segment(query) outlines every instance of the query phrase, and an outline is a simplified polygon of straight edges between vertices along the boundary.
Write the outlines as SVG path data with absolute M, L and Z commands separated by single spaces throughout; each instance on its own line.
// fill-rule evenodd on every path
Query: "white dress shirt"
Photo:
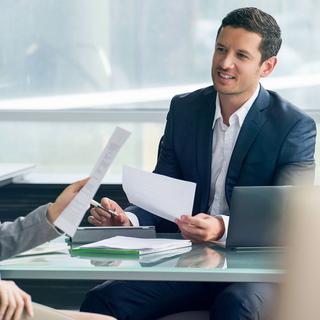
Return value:
M 229 121 L 229 126 L 225 125 L 222 118 L 219 95 L 216 96 L 216 110 L 212 128 L 213 128 L 212 158 L 211 173 L 211 186 L 209 203 L 210 205 L 209 213 L 213 216 L 221 216 L 224 222 L 225 228 L 225 232 L 220 241 L 225 241 L 227 233 L 229 221 L 229 208 L 226 201 L 225 192 L 225 180 L 231 156 L 242 125 L 246 116 L 259 93 L 260 85 L 258 85 L 256 90 L 249 100 L 242 105 L 239 109 L 230 116 Z M 139 222 L 137 216 L 130 212 L 126 212 L 127 215 L 133 226 L 139 226 Z
M 226 239 L 229 221 L 229 208 L 226 200 L 225 191 L 225 182 L 231 156 L 242 125 L 250 109 L 259 93 L 260 85 L 258 85 L 256 90 L 249 100 L 248 100 L 235 112 L 229 117 L 229 126 L 223 123 L 219 95 L 216 96 L 216 108 L 213 126 L 212 153 L 211 178 L 211 186 L 209 202 L 210 206 L 209 211 L 210 215 L 215 216 L 221 216 L 224 222 L 225 228 L 225 232 L 220 241 L 225 241 Z

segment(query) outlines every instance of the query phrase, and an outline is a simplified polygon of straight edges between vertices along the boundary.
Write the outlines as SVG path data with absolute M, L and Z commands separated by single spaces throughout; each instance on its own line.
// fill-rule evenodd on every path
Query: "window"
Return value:
M 166 113 L 172 96 L 211 84 L 210 65 L 216 33 L 222 18 L 228 12 L 239 6 L 239 1 L 179 0 L 174 1 L 136 0 L 71 0 L 67 1 L 57 0 L 5 0 L 0 3 L 1 44 L 0 55 L 0 88 L 1 92 L 0 107 L 1 162 L 23 162 L 34 163 L 38 166 L 33 176 L 50 175 L 58 179 L 71 175 L 82 176 L 88 174 L 115 125 L 121 125 L 133 133 L 107 177 L 107 181 L 118 181 L 123 163 L 150 170 L 155 165 L 157 145 L 163 131 Z M 283 43 L 279 56 L 279 63 L 273 75 L 264 82 L 265 87 L 275 89 L 286 98 L 307 111 L 318 120 L 320 75 L 319 43 L 318 39 L 320 3 L 313 1 L 272 0 L 268 1 L 242 1 L 241 6 L 256 6 L 273 15 L 279 23 L 283 32 Z

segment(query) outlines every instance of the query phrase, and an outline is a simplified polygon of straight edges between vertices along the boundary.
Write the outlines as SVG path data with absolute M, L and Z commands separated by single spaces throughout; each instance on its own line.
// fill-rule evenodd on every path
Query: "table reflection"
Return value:
M 165 251 L 151 254 L 147 254 L 138 256 L 122 255 L 98 254 L 93 255 L 71 254 L 75 257 L 82 259 L 90 259 L 91 265 L 99 267 L 106 266 L 106 267 L 115 266 L 124 267 L 131 266 L 152 267 L 156 266 L 161 267 L 195 268 L 221 268 L 225 266 L 225 255 L 221 250 L 219 251 L 204 245 L 193 245 L 193 247 L 182 248 L 178 249 Z
M 204 268 L 220 268 L 225 266 L 225 254 L 214 249 L 210 247 L 206 247 L 200 246 L 202 247 L 195 247 L 191 251 L 180 256 L 177 262 L 177 267 L 183 267 Z

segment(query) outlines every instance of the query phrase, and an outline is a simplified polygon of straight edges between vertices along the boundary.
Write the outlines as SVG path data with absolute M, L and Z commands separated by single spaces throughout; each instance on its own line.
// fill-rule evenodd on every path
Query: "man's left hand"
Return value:
M 179 218 L 175 220 L 176 223 L 181 231 L 182 234 L 185 239 L 188 239 L 194 242 L 200 242 L 215 241 L 220 239 L 223 235 L 225 231 L 225 228 L 223 220 L 221 217 L 215 217 L 204 213 L 200 213 L 194 216 L 183 215 Z

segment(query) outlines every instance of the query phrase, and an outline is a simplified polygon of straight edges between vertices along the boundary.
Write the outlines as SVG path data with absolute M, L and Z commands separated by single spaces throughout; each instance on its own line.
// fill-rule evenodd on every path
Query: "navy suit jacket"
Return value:
M 314 159 L 316 128 L 314 121 L 308 116 L 274 92 L 266 90 L 261 86 L 258 96 L 249 111 L 240 130 L 230 161 L 226 177 L 225 188 L 226 199 L 229 206 L 234 186 L 259 186 L 287 184 L 313 183 L 314 175 Z M 195 182 L 197 185 L 193 210 L 193 214 L 201 212 L 208 212 L 211 180 L 212 150 L 213 123 L 215 111 L 216 90 L 212 86 L 189 93 L 175 96 L 172 100 L 168 114 L 165 132 L 161 142 L 158 161 L 154 172 L 179 179 Z M 158 232 L 177 232 L 177 226 L 173 223 L 158 217 L 135 206 L 125 209 L 136 214 L 141 225 L 155 225 Z

